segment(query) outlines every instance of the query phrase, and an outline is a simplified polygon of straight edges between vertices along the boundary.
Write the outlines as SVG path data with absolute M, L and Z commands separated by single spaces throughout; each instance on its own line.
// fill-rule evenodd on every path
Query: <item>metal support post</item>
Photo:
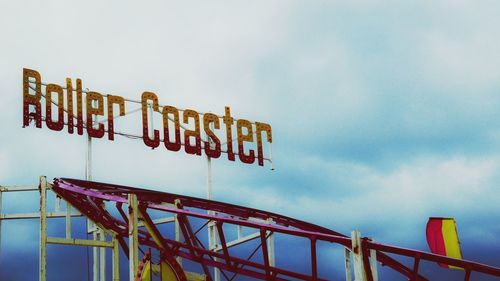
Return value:
M 215 224 L 211 221 L 208 225 L 208 237 L 209 249 L 211 250 L 216 248 L 219 240 L 218 233 L 216 230 Z M 213 193 L 212 169 L 211 157 L 207 156 L 207 199 L 212 201 L 213 196 L 212 191 Z M 220 270 L 214 266 L 214 276 L 213 281 L 220 281 Z M 207 136 L 208 145 L 212 145 L 211 139 Z M 213 211 L 209 211 L 208 214 L 214 214 Z M 213 259 L 217 262 L 217 257 Z
M 39 273 L 39 281 L 46 281 L 46 248 L 47 244 L 46 221 L 47 220 L 46 215 L 46 194 L 47 196 L 46 187 L 47 187 L 46 182 L 46 177 L 41 176 L 39 180 L 40 198 L 40 249 L 39 266 L 40 264 Z
M 92 138 L 87 134 L 87 139 L 86 162 L 86 170 L 85 168 L 86 176 L 86 180 L 91 181 L 92 179 L 92 142 Z M 99 257 L 98 252 L 99 250 L 95 247 L 92 248 L 93 264 L 93 281 L 99 281 Z M 96 228 L 92 221 L 87 219 L 87 233 L 92 233 L 93 240 L 97 241 L 97 234 L 94 229 Z
M 216 232 L 216 227 L 214 223 L 211 227 L 212 231 L 212 243 L 214 247 L 215 247 L 220 244 L 219 235 L 217 231 Z M 221 279 L 221 274 L 219 269 L 215 267 L 214 268 L 214 281 L 220 281 Z M 218 262 L 218 258 L 214 258 L 214 261 Z
M 93 255 L 93 281 L 106 281 L 106 258 L 105 260 L 106 249 L 93 247 L 92 251 Z M 92 179 L 92 140 L 91 136 L 87 135 L 86 175 L 86 180 L 91 181 Z M 99 230 L 93 222 L 87 219 L 87 233 L 92 233 L 92 237 L 94 241 L 106 241 L 104 230 Z M 96 115 L 94 117 L 91 124 L 85 124 L 88 126 L 93 126 L 98 123 Z M 93 101 L 93 105 L 95 106 L 97 102 Z
M 129 211 L 128 215 L 129 229 L 129 274 L 130 280 L 135 280 L 135 275 L 137 272 L 139 262 L 138 261 L 138 209 L 137 194 L 128 194 Z
M 363 255 L 360 232 L 355 230 L 356 231 L 352 231 L 351 235 L 352 239 L 352 251 L 354 263 L 354 269 L 355 281 L 366 281 L 366 274 L 363 261 Z
M 208 248 L 213 250 L 216 246 L 217 248 L 218 236 L 218 232 L 216 231 L 215 224 L 211 221 L 208 225 Z M 212 157 L 211 159 L 208 155 L 207 158 L 207 196 L 208 200 L 212 200 Z M 214 267 L 214 281 L 220 281 L 220 272 L 218 268 Z M 209 214 L 214 214 L 213 211 L 208 211 Z M 217 258 L 214 258 L 215 261 L 217 261 Z M 208 145 L 211 145 L 211 141 L 210 144 Z
M 275 170 L 274 161 L 273 163 L 272 154 L 272 143 L 269 143 L 269 158 L 271 166 L 271 170 Z
M 100 264 L 99 268 L 100 276 L 100 281 L 105 281 L 106 279 L 106 248 L 102 247 L 100 248 L 99 249 L 99 260 Z M 106 236 L 105 232 L 101 229 L 99 229 L 98 232 L 99 236 L 98 236 L 100 241 L 106 241 Z
M 99 281 L 99 257 L 98 252 L 99 254 L 99 249 L 95 247 L 92 248 L 93 258 L 93 281 Z M 92 237 L 93 241 L 98 241 L 97 233 L 96 231 L 92 231 Z M 91 222 L 89 220 L 89 223 L 91 227 L 91 229 L 95 229 L 95 225 Z

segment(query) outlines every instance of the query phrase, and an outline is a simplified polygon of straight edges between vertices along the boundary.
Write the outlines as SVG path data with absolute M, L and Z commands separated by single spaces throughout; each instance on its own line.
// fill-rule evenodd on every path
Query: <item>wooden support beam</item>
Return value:
M 344 252 L 345 270 L 345 275 L 346 281 L 352 281 L 351 256 L 350 258 L 351 252 L 349 248 L 344 248 Z
M 361 240 L 359 231 L 352 231 L 351 236 L 352 234 L 352 250 L 354 265 L 354 269 L 355 281 L 365 281 L 367 280 L 364 266 L 363 258 L 363 254 Z
M 114 235 L 112 239 L 112 243 L 113 247 L 112 250 L 112 260 L 113 258 L 112 267 L 113 271 L 112 273 L 112 277 L 113 281 L 120 281 L 120 268 L 119 249 L 119 243 L 117 237 L 117 235 Z

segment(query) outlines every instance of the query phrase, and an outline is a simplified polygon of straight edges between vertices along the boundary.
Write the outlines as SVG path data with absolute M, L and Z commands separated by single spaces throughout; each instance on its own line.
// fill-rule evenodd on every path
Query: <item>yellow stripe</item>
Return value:
M 446 256 L 458 259 L 462 259 L 461 249 L 455 222 L 456 221 L 452 218 L 448 219 L 443 219 L 442 224 L 442 228 L 443 238 L 445 246 L 446 252 Z M 450 266 L 450 268 L 461 269 L 460 267 Z
M 144 270 L 141 277 L 141 281 L 150 281 L 151 279 L 151 262 L 149 261 L 148 260 L 144 266 Z

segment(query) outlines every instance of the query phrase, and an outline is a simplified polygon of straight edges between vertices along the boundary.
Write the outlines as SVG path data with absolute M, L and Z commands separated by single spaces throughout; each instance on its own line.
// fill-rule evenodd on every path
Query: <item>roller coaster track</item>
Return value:
M 360 249 L 353 248 L 351 237 L 323 227 L 274 213 L 221 202 L 162 192 L 111 184 L 64 178 L 54 179 L 52 190 L 67 201 L 90 219 L 117 234 L 117 238 L 123 250 L 128 253 L 126 239 L 129 235 L 128 222 L 123 206 L 128 204 L 128 194 L 136 194 L 140 217 L 147 230 L 139 229 L 138 239 L 141 245 L 160 251 L 163 259 L 167 262 L 171 270 L 179 276 L 178 280 L 184 279 L 181 266 L 176 262 L 176 258 L 187 259 L 199 264 L 207 280 L 212 280 L 211 269 L 218 268 L 226 280 L 234 280 L 237 276 L 242 275 L 261 280 L 327 280 L 318 273 L 317 243 L 322 241 L 340 245 L 355 252 Z M 419 266 L 421 261 L 437 262 L 464 268 L 464 280 L 468 281 L 472 272 L 479 272 L 494 276 L 500 276 L 500 268 L 493 267 L 470 261 L 460 260 L 425 252 L 376 243 L 367 238 L 361 238 L 361 248 L 367 280 L 373 281 L 373 277 L 369 264 L 370 255 L 375 252 L 378 263 L 398 272 L 409 280 L 422 281 L 427 279 L 419 273 Z M 274 234 L 287 235 L 292 237 L 306 239 L 310 246 L 310 254 L 303 257 L 305 264 L 310 263 L 310 271 L 302 272 L 297 269 L 287 269 L 273 264 L 268 258 L 268 237 Z M 228 225 L 243 227 L 255 230 L 253 238 L 240 244 L 255 240 L 260 244 L 249 257 L 242 257 L 229 250 L 231 246 L 229 241 Z M 183 239 L 176 239 L 162 232 L 153 221 L 151 213 L 162 212 L 176 217 Z M 208 249 L 199 237 L 200 230 L 209 225 L 216 227 L 220 240 L 219 249 Z M 404 265 L 388 254 L 413 258 L 413 267 Z M 251 258 L 257 251 L 263 255 L 261 259 Z M 114 210 L 110 209 L 110 204 L 114 204 Z

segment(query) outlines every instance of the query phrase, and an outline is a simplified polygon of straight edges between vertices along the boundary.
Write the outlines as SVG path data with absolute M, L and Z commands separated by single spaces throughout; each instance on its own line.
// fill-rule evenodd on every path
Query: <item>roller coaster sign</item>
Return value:
M 225 106 L 225 115 L 221 116 L 211 113 L 200 113 L 191 109 L 182 110 L 170 105 L 160 107 L 158 97 L 154 92 L 143 92 L 141 97 L 142 125 L 142 138 L 145 145 L 152 148 L 157 148 L 162 141 L 166 149 L 172 151 L 180 151 L 183 145 L 186 154 L 202 155 L 202 150 L 210 158 L 219 158 L 222 152 L 227 153 L 228 160 L 235 161 L 236 154 L 242 163 L 253 164 L 256 158 L 259 166 L 264 166 L 263 133 L 268 143 L 272 143 L 272 130 L 270 124 L 242 119 L 235 120 L 231 115 L 230 108 Z M 107 133 L 107 138 L 113 142 L 115 133 L 114 126 L 114 105 L 118 106 L 120 116 L 125 116 L 125 98 L 115 95 L 104 95 L 94 91 L 82 91 L 82 80 L 77 78 L 75 88 L 71 78 L 66 78 L 66 87 L 51 83 L 47 84 L 43 83 L 39 71 L 23 68 L 23 127 L 28 126 L 33 119 L 37 128 L 41 128 L 43 120 L 49 129 L 56 131 L 62 131 L 66 125 L 68 134 L 74 134 L 75 130 L 78 135 L 83 135 L 84 129 L 91 138 L 103 138 Z M 150 133 L 148 117 L 148 109 L 161 113 L 163 121 L 163 139 L 160 138 L 160 131 L 155 129 Z M 225 145 L 216 134 L 216 130 L 221 130 L 221 120 L 225 128 Z M 105 116 L 105 100 L 107 112 L 107 126 L 102 122 L 96 123 L 92 121 L 98 116 Z M 236 122 L 236 131 L 237 151 L 233 151 L 233 126 Z M 45 118 L 42 118 L 42 96 L 45 96 Z M 203 124 L 203 130 L 207 137 L 204 141 L 201 140 L 201 124 Z M 183 126 L 194 122 L 194 128 L 190 129 Z M 253 145 L 256 149 L 245 148 L 244 144 Z M 57 111 L 57 118 L 53 118 L 52 110 Z M 57 93 L 57 101 L 53 102 L 52 97 Z M 45 94 L 42 94 L 42 85 L 45 85 Z M 181 126 L 183 130 L 183 142 L 181 138 Z M 226 146 L 224 151 L 222 145 Z M 93 124 L 89 126 L 85 124 Z

